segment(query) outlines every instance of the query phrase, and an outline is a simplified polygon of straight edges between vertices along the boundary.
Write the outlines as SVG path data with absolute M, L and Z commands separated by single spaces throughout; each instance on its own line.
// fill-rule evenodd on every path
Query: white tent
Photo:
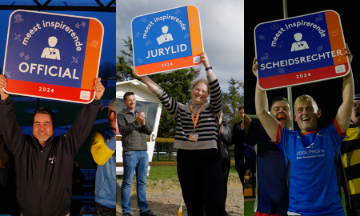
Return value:
M 150 141 L 147 142 L 148 146 L 148 150 L 149 162 L 151 162 L 154 150 L 155 143 L 155 139 L 157 135 L 161 113 L 162 105 L 159 99 L 149 90 L 145 84 L 137 80 L 128 80 L 130 81 L 118 82 L 116 84 L 117 112 L 115 113 L 119 113 L 126 106 L 123 102 L 123 95 L 127 92 L 133 92 L 137 103 L 135 109 L 138 109 L 139 112 L 144 112 L 146 119 L 153 128 L 153 132 L 149 137 Z M 117 141 L 116 146 L 116 162 L 123 162 L 122 153 L 122 145 L 121 141 Z M 123 167 L 116 167 L 116 175 L 123 175 Z M 148 174 L 150 170 L 150 166 L 148 172 Z M 122 136 L 118 134 L 117 136 Z

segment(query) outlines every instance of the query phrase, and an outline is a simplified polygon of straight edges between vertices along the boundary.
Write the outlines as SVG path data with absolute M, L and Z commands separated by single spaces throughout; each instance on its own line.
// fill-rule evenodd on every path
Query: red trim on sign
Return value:
M 7 79 L 7 87 L 3 89 L 8 93 L 12 93 L 20 95 L 35 97 L 40 97 L 58 100 L 69 101 L 84 103 L 89 103 L 94 96 L 94 90 L 89 91 L 88 89 L 82 89 L 78 88 L 61 86 L 57 85 L 45 84 L 32 82 Z M 89 100 L 80 100 L 80 94 L 82 90 L 90 92 Z M 39 90 L 41 86 L 41 91 Z
M 264 89 L 278 88 L 284 86 L 294 85 L 299 84 L 304 84 L 310 82 L 314 82 L 319 81 L 325 79 L 330 79 L 338 77 L 344 76 L 349 69 L 349 67 L 348 63 L 344 64 L 345 66 L 345 72 L 341 73 L 336 73 L 335 68 L 335 67 L 339 65 L 334 65 L 305 71 L 293 73 L 286 74 L 270 77 L 263 78 L 259 78 L 259 86 Z M 284 67 L 284 68 L 286 72 L 286 67 Z M 311 76 L 308 76 L 309 72 Z M 305 78 L 304 74 L 307 74 Z
M 139 66 L 135 66 L 135 70 L 136 70 L 138 75 L 142 76 L 143 75 L 148 75 L 176 69 L 181 68 L 192 67 L 192 66 L 201 64 L 201 62 L 197 63 L 193 63 L 193 57 L 195 56 L 187 56 L 189 57 L 184 57 L 176 59 L 169 60 L 158 62 L 153 63 Z

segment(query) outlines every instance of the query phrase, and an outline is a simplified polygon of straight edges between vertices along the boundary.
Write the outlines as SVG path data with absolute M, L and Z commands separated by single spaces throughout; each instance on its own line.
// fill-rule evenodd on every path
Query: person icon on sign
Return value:
M 293 43 L 291 48 L 291 52 L 295 51 L 306 50 L 304 49 L 309 49 L 309 47 L 306 41 L 301 41 L 302 37 L 302 34 L 300 33 L 296 33 L 294 36 L 294 37 L 297 42 L 295 42 Z
M 173 37 L 172 37 L 171 33 L 167 33 L 168 31 L 168 26 L 163 26 L 162 29 L 163 35 L 162 35 L 159 37 L 157 39 L 158 44 L 160 45 L 165 42 L 172 41 L 173 41 Z
M 54 59 L 60 60 L 60 53 L 58 49 L 53 47 L 57 46 L 56 45 L 58 41 L 58 39 L 56 37 L 52 36 L 48 38 L 48 43 L 50 47 L 45 47 L 42 53 L 41 58 Z

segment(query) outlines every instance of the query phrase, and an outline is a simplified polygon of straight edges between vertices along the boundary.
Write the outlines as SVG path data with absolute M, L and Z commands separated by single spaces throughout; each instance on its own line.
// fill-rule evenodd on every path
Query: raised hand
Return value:
M 94 86 L 93 88 L 95 92 L 95 98 L 96 100 L 100 100 L 102 97 L 105 90 L 105 89 L 102 83 L 101 82 L 101 78 L 99 77 L 95 79 Z
M 345 55 L 348 56 L 350 63 L 352 62 L 353 56 L 350 51 L 348 46 L 346 43 L 346 48 L 344 48 L 345 52 L 346 50 Z
M 203 64 L 205 68 L 208 67 L 210 67 L 209 59 L 206 53 L 204 52 L 203 51 L 200 57 L 200 60 Z
M 1 74 L 0 77 L 0 90 L 1 100 L 5 100 L 9 95 L 5 92 L 3 88 L 6 88 L 7 82 L 6 83 L 6 78 L 5 76 Z
M 255 58 L 254 57 L 252 69 L 253 74 L 257 77 L 257 72 L 258 68 L 257 59 Z

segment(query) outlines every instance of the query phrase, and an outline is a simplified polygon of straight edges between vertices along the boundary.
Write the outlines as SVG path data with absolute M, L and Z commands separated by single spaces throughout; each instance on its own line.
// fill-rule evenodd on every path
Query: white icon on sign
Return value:
M 302 34 L 300 33 L 296 33 L 294 36 L 294 37 L 297 42 L 295 42 L 293 43 L 291 48 L 291 52 L 295 51 L 306 50 L 304 49 L 309 49 L 309 47 L 306 41 L 301 41 L 302 37 Z
M 14 17 L 15 20 L 14 23 L 18 23 L 24 21 L 21 15 L 22 14 L 16 14 Z
M 273 23 L 271 27 L 273 30 L 277 30 L 279 27 L 279 26 L 276 22 L 274 25 Z
M 149 39 L 145 44 L 145 46 L 148 46 L 152 44 Z
M 319 52 L 323 49 L 323 45 L 320 45 L 317 49 L 318 53 Z
M 93 40 L 91 44 L 89 45 L 92 47 L 96 49 L 97 49 L 99 44 L 97 40 Z
M 11 73 L 13 72 L 9 71 L 11 72 L 4 71 L 4 73 L 6 78 L 11 78 Z
M 78 58 L 80 57 L 75 58 L 77 57 L 72 56 L 73 61 L 70 63 L 74 63 L 72 62 L 78 63 Z
M 18 36 L 15 32 L 15 36 L 14 40 L 17 40 L 22 41 L 20 40 L 21 34 L 18 34 Z
M 316 23 L 317 22 L 323 20 L 323 18 L 321 14 L 320 13 L 319 17 L 315 18 Z
M 146 23 L 147 23 L 147 20 L 145 16 L 141 18 L 141 22 Z
M 261 61 L 268 60 L 269 58 L 268 53 L 265 53 L 265 55 L 261 57 Z
M 162 35 L 159 37 L 157 39 L 158 44 L 160 45 L 165 42 L 173 41 L 173 37 L 172 37 L 171 33 L 167 33 L 169 28 L 167 27 L 169 26 L 163 26 L 162 29 L 163 35 Z
M 264 40 L 266 38 L 262 35 L 258 35 L 258 37 L 260 40 Z
M 41 58 L 54 59 L 60 60 L 60 53 L 58 49 L 53 47 L 57 46 L 56 45 L 58 41 L 58 39 L 56 37 L 52 36 L 48 38 L 48 43 L 50 47 L 45 47 L 42 53 Z
M 335 29 L 336 30 L 332 30 L 331 33 L 332 36 L 337 36 L 339 33 L 339 31 Z
M 23 57 L 26 59 L 24 60 L 29 60 L 29 55 L 27 55 L 25 56 L 24 52 L 21 52 L 20 55 L 21 59 Z
M 176 15 L 180 14 L 182 12 L 178 9 L 173 13 Z
M 278 68 L 278 71 L 281 73 L 285 73 L 285 70 L 282 68 Z

